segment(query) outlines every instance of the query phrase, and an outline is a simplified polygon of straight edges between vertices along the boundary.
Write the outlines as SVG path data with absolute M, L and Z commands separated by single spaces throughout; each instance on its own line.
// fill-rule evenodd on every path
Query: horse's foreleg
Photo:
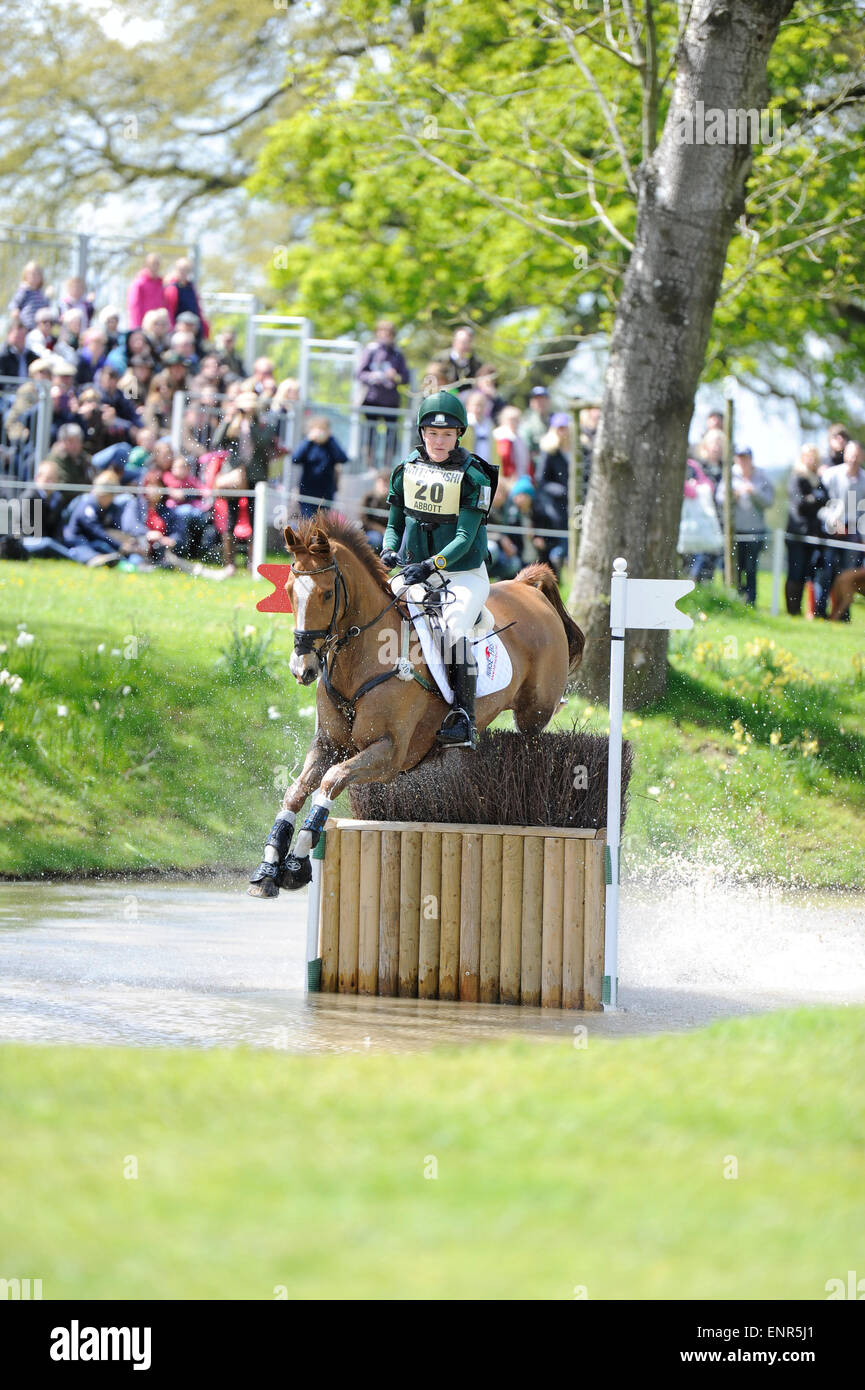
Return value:
M 267 838 L 263 860 L 250 878 L 249 896 L 258 897 L 277 897 L 281 883 L 287 887 L 301 886 L 291 881 L 291 860 L 296 857 L 289 855 L 297 814 L 310 793 L 320 782 L 324 773 L 334 760 L 337 750 L 326 740 L 317 736 L 310 748 L 299 776 L 286 791 L 281 809 Z M 284 881 L 285 874 L 289 874 L 289 882 Z
M 403 767 L 404 744 L 395 740 L 391 734 L 385 734 L 355 755 L 336 765 L 332 765 L 323 776 L 320 789 L 322 794 L 333 802 L 352 782 L 377 781 L 388 781 Z
M 279 881 L 283 887 L 293 888 L 302 886 L 311 880 L 310 850 L 317 844 L 334 801 L 347 786 L 355 781 L 372 781 L 389 780 L 399 769 L 401 752 L 390 735 L 385 735 L 357 754 L 337 764 L 333 763 L 327 768 L 313 797 L 312 805 L 297 838 L 294 853 L 288 856 Z

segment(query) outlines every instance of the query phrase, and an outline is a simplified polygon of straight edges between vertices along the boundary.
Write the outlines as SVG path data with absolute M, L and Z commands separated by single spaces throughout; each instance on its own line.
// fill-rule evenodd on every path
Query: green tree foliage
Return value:
M 494 326 L 488 343 L 518 371 L 530 356 L 548 370 L 584 334 L 611 327 L 633 234 L 641 164 L 652 150 L 666 113 L 688 4 L 661 0 L 489 0 L 470 7 L 458 0 L 336 0 L 327 7 L 285 0 L 121 0 L 102 7 L 6 0 L 1 19 L 7 80 L 0 89 L 0 200 L 6 220 L 70 225 L 75 213 L 112 195 L 128 195 L 135 230 L 184 231 L 191 212 L 225 231 L 228 264 L 245 285 L 268 279 L 284 307 L 310 314 L 322 333 L 361 332 L 384 312 L 411 327 L 418 352 L 457 319 Z M 706 375 L 744 374 L 766 390 L 788 390 L 794 365 L 811 380 L 809 405 L 835 410 L 843 384 L 856 379 L 865 341 L 863 159 L 865 7 L 862 0 L 799 0 L 772 51 L 767 96 L 779 139 L 759 148 L 716 309 Z M 816 339 L 828 343 L 831 369 L 809 350 Z
M 535 4 L 498 0 L 470 9 L 454 0 L 433 0 L 420 12 L 363 0 L 341 0 L 340 12 L 363 40 L 363 56 L 321 68 L 312 100 L 272 126 L 249 187 L 256 193 L 285 203 L 292 234 L 274 253 L 273 278 L 285 300 L 329 332 L 359 331 L 385 311 L 419 332 L 463 318 L 511 325 L 495 346 L 537 352 L 611 325 L 630 248 L 642 159 L 652 151 L 667 110 L 678 55 L 680 5 L 641 3 Z M 808 405 L 838 408 L 841 383 L 855 380 L 865 343 L 865 209 L 861 139 L 865 101 L 862 62 L 865 17 L 861 0 L 837 4 L 803 0 L 783 27 L 770 62 L 763 133 L 720 292 L 706 375 L 744 374 L 770 390 L 788 390 L 790 367 L 804 368 L 813 385 Z M 831 373 L 811 350 L 817 338 L 831 344 Z
M 5 80 L 0 86 L 0 197 L 17 222 L 59 221 L 84 203 L 128 191 L 140 208 L 158 208 L 163 231 L 196 200 L 224 216 L 226 202 L 252 171 L 269 123 L 303 106 L 302 76 L 325 46 L 335 53 L 358 54 L 357 40 L 341 32 L 339 17 L 310 13 L 309 5 L 281 0 L 126 0 L 86 5 L 50 0 L 36 7 L 25 0 L 4 0 L 1 16 Z

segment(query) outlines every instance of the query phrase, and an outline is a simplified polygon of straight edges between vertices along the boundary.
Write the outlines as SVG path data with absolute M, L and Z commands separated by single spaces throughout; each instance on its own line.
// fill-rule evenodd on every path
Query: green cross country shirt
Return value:
M 475 569 L 487 562 L 488 544 L 485 520 L 490 502 L 490 486 L 487 476 L 470 453 L 459 447 L 444 464 L 438 465 L 424 458 L 417 450 L 395 467 L 391 476 L 388 494 L 389 514 L 383 548 L 398 551 L 405 535 L 406 562 L 417 562 L 440 556 L 444 558 L 448 571 Z

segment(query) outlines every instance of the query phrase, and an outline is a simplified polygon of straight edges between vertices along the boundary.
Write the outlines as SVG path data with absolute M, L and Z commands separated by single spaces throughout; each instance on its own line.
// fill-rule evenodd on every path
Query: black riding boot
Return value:
M 478 736 L 475 724 L 475 700 L 477 677 L 477 666 L 470 653 L 467 661 L 456 657 L 451 669 L 454 698 L 453 706 L 447 714 L 437 735 L 437 741 L 449 747 L 467 747 L 478 749 Z

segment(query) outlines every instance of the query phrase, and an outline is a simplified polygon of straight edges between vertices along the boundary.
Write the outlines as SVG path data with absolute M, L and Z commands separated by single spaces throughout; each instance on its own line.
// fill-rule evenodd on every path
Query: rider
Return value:
M 486 566 L 488 551 L 486 520 L 492 497 L 491 478 L 481 460 L 460 446 L 459 441 L 467 427 L 466 410 L 458 395 L 442 389 L 421 402 L 417 420 L 419 447 L 393 469 L 388 493 L 389 513 L 381 558 L 388 570 L 399 564 L 398 550 L 404 546 L 404 567 L 400 577 L 406 586 L 427 581 L 434 575 L 446 590 L 440 612 L 450 653 L 454 703 L 436 736 L 443 745 L 478 747 L 474 717 L 477 668 L 471 636 L 489 592 L 490 582 Z

